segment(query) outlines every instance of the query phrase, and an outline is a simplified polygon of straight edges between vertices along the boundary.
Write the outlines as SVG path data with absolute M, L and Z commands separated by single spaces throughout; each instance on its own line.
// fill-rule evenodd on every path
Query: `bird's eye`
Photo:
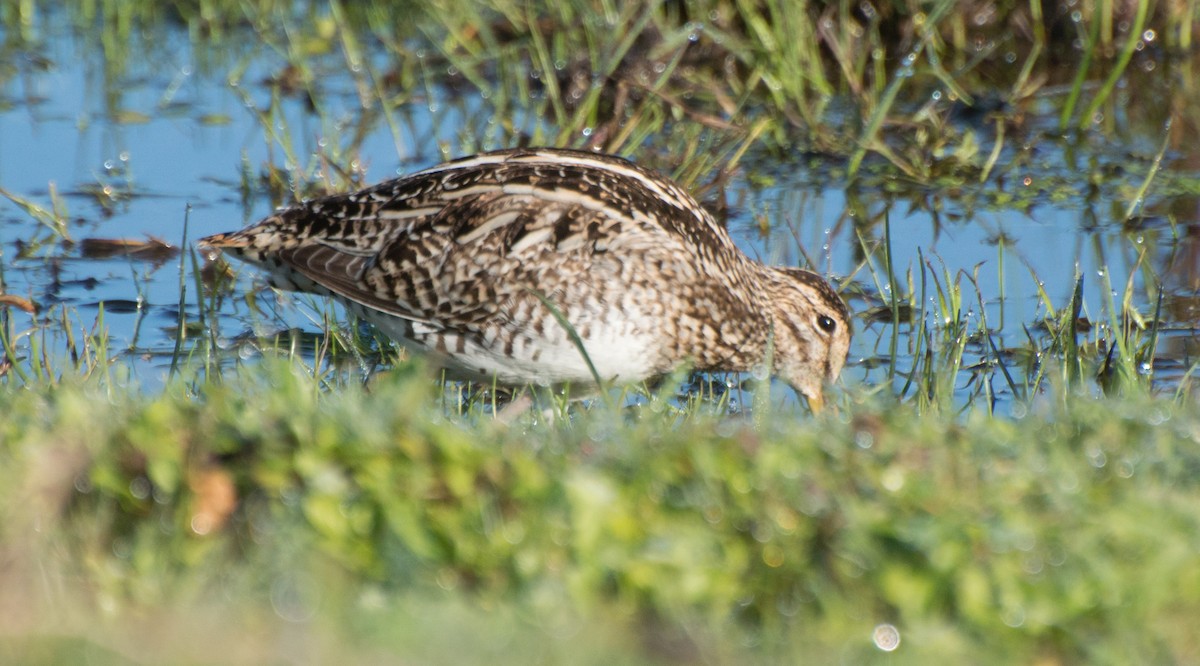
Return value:
M 820 315 L 817 319 L 817 323 L 820 329 L 826 333 L 829 334 L 833 333 L 836 329 L 836 322 L 830 317 L 826 315 Z

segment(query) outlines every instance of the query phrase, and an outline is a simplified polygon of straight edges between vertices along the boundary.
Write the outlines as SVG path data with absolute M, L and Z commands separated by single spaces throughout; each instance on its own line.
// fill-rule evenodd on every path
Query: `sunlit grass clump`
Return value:
M 188 659 L 198 648 L 184 618 L 193 618 L 248 654 L 270 653 L 269 637 L 302 630 L 334 655 L 387 647 L 399 659 L 443 647 L 487 652 L 488 631 L 506 631 L 518 653 L 555 653 L 576 640 L 648 659 L 661 650 L 734 656 L 853 655 L 855 661 L 885 656 L 870 640 L 879 624 L 897 628 L 902 662 L 954 656 L 974 662 L 1181 660 L 1197 654 L 1191 620 L 1200 609 L 1200 516 L 1200 418 L 1163 400 L 1048 402 L 1019 419 L 996 421 L 977 413 L 959 421 L 916 417 L 909 408 L 848 401 L 836 416 L 800 420 L 793 414 L 759 415 L 759 424 L 697 412 L 682 420 L 670 401 L 651 399 L 635 409 L 594 406 L 565 421 L 509 427 L 450 416 L 439 404 L 423 371 L 398 372 L 363 389 L 326 392 L 288 363 L 274 362 L 194 393 L 174 385 L 158 396 L 108 395 L 87 386 L 0 392 L 0 436 L 3 575 L 0 607 L 28 618 L 12 649 L 76 649 L 151 650 L 167 661 Z M 428 634 L 386 630 L 389 618 L 422 624 L 425 605 L 456 618 L 428 627 Z M 173 645 L 144 644 L 138 629 L 148 616 L 181 638 Z M 213 620 L 214 607 L 246 624 Z M 459 623 L 478 629 L 480 640 L 459 634 Z

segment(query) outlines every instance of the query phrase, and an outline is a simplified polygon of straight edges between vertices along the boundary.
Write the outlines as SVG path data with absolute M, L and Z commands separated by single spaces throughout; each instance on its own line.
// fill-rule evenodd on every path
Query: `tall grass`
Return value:
M 872 156 L 920 181 L 939 178 L 930 153 L 966 154 L 976 137 L 944 119 L 958 108 L 982 105 L 997 83 L 1008 84 L 1006 101 L 1016 106 L 1060 83 L 1067 95 L 1059 107 L 1063 128 L 1076 118 L 1087 129 L 1101 110 L 1117 111 L 1113 93 L 1138 58 L 1165 59 L 1189 42 L 1198 20 L 1196 3 L 1107 3 L 1083 7 L 1030 0 L 993 3 L 894 3 L 879 7 L 852 3 L 703 1 L 680 6 L 649 2 L 614 4 L 592 0 L 546 3 L 433 3 L 416 9 L 408 20 L 398 21 L 389 3 L 202 2 L 195 4 L 106 1 L 66 3 L 80 31 L 98 36 L 113 74 L 135 65 L 129 49 L 144 47 L 138 26 L 161 23 L 170 16 L 183 21 L 206 49 L 197 60 L 209 67 L 241 56 L 243 49 L 208 49 L 207 44 L 234 45 L 247 30 L 279 58 L 277 85 L 281 94 L 304 94 L 320 110 L 324 97 L 319 68 L 334 62 L 354 73 L 358 95 L 371 120 L 386 123 L 403 155 L 399 113 L 420 96 L 437 105 L 431 84 L 450 72 L 483 95 L 497 121 L 485 135 L 440 139 L 443 156 L 523 142 L 594 147 L 623 154 L 641 150 L 649 136 L 676 130 L 681 123 L 706 128 L 705 143 L 737 143 L 756 127 L 755 142 L 782 151 L 805 149 L 850 157 L 849 174 L 857 174 L 864 159 Z M 350 138 L 325 164 L 351 175 L 357 131 L 325 133 Z M 38 7 L 12 2 L 7 21 L 21 26 L 38 24 Z M 1055 54 L 1069 63 L 1065 69 L 1050 68 L 1042 54 L 1051 34 L 1060 43 L 1079 43 Z M 285 136 L 270 136 L 294 169 L 304 169 L 300 154 Z M 268 108 L 262 119 L 270 133 L 280 118 Z M 995 161 L 974 165 L 991 173 Z M 675 163 L 680 174 L 695 171 Z

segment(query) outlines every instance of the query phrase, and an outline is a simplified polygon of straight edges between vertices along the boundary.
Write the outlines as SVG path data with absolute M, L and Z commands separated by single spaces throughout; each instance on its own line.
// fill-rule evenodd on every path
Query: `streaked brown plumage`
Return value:
M 319 198 L 280 211 L 245 230 L 202 238 L 201 243 L 265 268 L 273 286 L 333 296 L 407 347 L 432 355 L 461 378 L 513 384 L 595 383 L 583 356 L 546 302 L 550 302 L 575 330 L 602 381 L 631 382 L 662 375 L 687 362 L 700 371 L 743 371 L 764 368 L 764 362 L 819 409 L 824 383 L 837 378 L 846 358 L 850 337 L 849 313 L 843 301 L 819 275 L 799 269 L 766 267 L 745 257 L 722 227 L 681 188 L 667 179 L 618 157 L 556 149 L 519 149 L 487 153 L 458 160 L 349 194 Z

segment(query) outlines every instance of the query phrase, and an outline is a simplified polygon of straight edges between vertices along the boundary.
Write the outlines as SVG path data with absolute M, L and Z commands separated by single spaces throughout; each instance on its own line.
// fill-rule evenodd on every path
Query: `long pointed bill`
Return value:
M 806 396 L 810 410 L 815 414 L 820 414 L 824 407 L 824 401 L 823 396 L 819 393 Z

